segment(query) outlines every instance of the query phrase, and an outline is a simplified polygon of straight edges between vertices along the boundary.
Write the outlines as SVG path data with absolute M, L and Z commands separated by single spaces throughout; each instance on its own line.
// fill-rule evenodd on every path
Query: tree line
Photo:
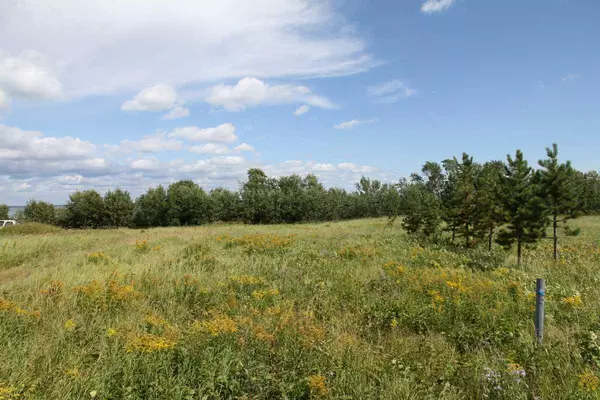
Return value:
M 517 250 L 517 261 L 521 262 L 524 246 L 538 241 L 547 236 L 548 225 L 552 228 L 553 252 L 554 259 L 558 258 L 558 242 L 561 231 L 568 236 L 579 233 L 567 226 L 567 221 L 584 213 L 598 213 L 598 174 L 594 172 L 585 174 L 575 170 L 569 161 L 560 164 L 558 157 L 558 147 L 555 143 L 551 148 L 546 148 L 547 158 L 538 161 L 538 170 L 529 165 L 521 151 L 517 150 L 514 156 L 508 155 L 506 162 L 494 161 L 481 164 L 474 162 L 472 157 L 464 152 L 461 159 L 454 158 L 445 160 L 441 163 L 426 162 L 419 174 L 412 174 L 410 180 L 401 182 L 400 190 L 405 217 L 402 223 L 405 231 L 438 240 L 443 232 L 449 232 L 453 244 L 459 237 L 467 248 L 473 246 L 480 241 L 485 240 L 490 251 L 494 241 L 508 249 L 515 246 Z
M 470 155 L 463 154 L 461 159 L 453 158 L 438 162 L 426 162 L 420 172 L 391 184 L 362 177 L 353 191 L 336 188 L 326 189 L 314 175 L 269 177 L 261 169 L 249 169 L 246 180 L 237 191 L 219 188 L 207 192 L 193 181 L 185 180 L 149 189 L 135 200 L 126 190 L 117 189 L 106 192 L 103 196 L 95 190 L 72 192 L 65 207 L 56 207 L 48 202 L 32 200 L 14 218 L 23 221 L 32 221 L 73 228 L 186 226 L 207 224 L 215 221 L 263 224 L 310 222 L 388 216 L 391 223 L 398 216 L 403 216 L 403 226 L 408 232 L 423 235 L 435 240 L 439 239 L 443 232 L 448 232 L 453 242 L 460 238 L 466 247 L 484 239 L 490 248 L 494 240 L 506 247 L 516 244 L 519 260 L 524 245 L 539 240 L 544 234 L 548 223 L 552 224 L 554 241 L 558 241 L 558 230 L 567 229 L 566 220 L 581 214 L 600 213 L 600 174 L 594 171 L 585 173 L 575 170 L 569 162 L 558 162 L 558 147 L 547 148 L 547 159 L 539 161 L 537 170 L 530 167 L 520 151 L 506 160 L 476 163 Z M 0 205 L 0 219 L 8 219 L 8 207 Z

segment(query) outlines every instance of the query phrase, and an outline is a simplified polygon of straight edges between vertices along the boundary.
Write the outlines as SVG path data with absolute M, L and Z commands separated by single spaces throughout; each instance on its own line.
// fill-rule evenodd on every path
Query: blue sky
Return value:
M 74 0 L 55 0 L 51 6 L 32 0 L 0 4 L 0 128 L 0 203 L 22 204 L 32 197 L 62 203 L 73 190 L 123 187 L 137 195 L 148 187 L 192 178 L 207 189 L 218 186 L 236 187 L 249 167 L 262 167 L 271 175 L 316 173 L 329 186 L 351 187 L 363 174 L 392 182 L 417 170 L 426 160 L 441 160 L 467 151 L 478 160 L 501 159 L 519 147 L 532 163 L 544 156 L 544 147 L 558 141 L 562 157 L 584 170 L 600 169 L 600 99 L 599 2 L 590 0 L 500 1 L 484 0 L 319 1 L 315 0 L 262 0 L 206 2 L 131 0 L 118 5 L 92 0 L 84 5 Z

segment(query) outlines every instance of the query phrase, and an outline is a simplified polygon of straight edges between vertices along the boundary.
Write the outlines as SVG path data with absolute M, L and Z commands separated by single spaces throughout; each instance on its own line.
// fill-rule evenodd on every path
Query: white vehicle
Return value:
M 0 229 L 6 227 L 15 225 L 18 223 L 14 220 L 0 220 Z

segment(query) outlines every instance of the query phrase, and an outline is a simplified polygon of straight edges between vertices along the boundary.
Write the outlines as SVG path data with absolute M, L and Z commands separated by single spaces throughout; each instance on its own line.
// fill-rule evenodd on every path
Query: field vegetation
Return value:
M 311 398 L 400 399 L 599 399 L 600 336 L 600 275 L 600 217 L 581 217 L 571 223 L 582 230 L 579 236 L 562 238 L 557 262 L 552 259 L 552 239 L 526 245 L 521 266 L 517 266 L 516 254 L 494 244 L 490 252 L 485 241 L 469 247 L 451 244 L 450 233 L 436 243 L 405 232 L 398 223 L 391 226 L 385 218 L 314 224 L 257 226 L 241 225 L 211 225 L 206 227 L 94 230 L 61 230 L 40 235 L 0 235 L 0 399 L 98 398 L 103 399 L 307 399 Z M 547 278 L 547 326 L 543 347 L 536 348 L 533 325 L 534 290 L 536 277 Z

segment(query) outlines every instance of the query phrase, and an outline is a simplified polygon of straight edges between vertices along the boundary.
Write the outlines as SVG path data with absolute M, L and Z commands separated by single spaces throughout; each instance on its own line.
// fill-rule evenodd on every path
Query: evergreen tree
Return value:
M 450 231 L 452 235 L 452 243 L 454 243 L 459 225 L 459 221 L 460 205 L 458 193 L 458 161 L 454 158 L 452 159 L 443 160 L 442 164 L 446 173 L 446 177 L 441 194 L 442 213 L 441 217 L 446 224 L 446 230 Z
M 511 248 L 516 242 L 517 246 L 517 262 L 521 264 L 523 244 L 534 243 L 543 236 L 547 222 L 546 211 L 543 199 L 540 195 L 540 189 L 533 179 L 532 169 L 524 159 L 522 151 L 518 150 L 514 159 L 508 154 L 507 163 L 501 183 L 502 200 L 506 219 L 508 226 L 499 232 L 497 242 L 507 248 Z
M 476 236 L 483 238 L 486 237 L 488 244 L 488 250 L 492 249 L 493 236 L 497 227 L 503 222 L 504 218 L 503 205 L 501 200 L 500 185 L 504 166 L 502 162 L 497 161 L 495 162 L 488 162 L 484 164 L 482 169 L 478 175 L 476 183 L 475 206 L 474 214 L 476 215 L 474 228 Z
M 410 234 L 422 233 L 426 236 L 436 239 L 439 233 L 439 229 L 441 222 L 441 209 L 439 199 L 429 190 L 423 182 L 413 182 L 404 186 L 401 193 L 402 208 L 405 212 L 405 216 L 402 223 L 403 228 Z
M 547 159 L 538 161 L 542 168 L 540 172 L 540 181 L 546 201 L 546 205 L 552 222 L 553 234 L 553 257 L 555 261 L 558 259 L 558 229 L 560 225 L 564 225 L 569 219 L 577 216 L 577 212 L 579 193 L 574 177 L 575 172 L 571 165 L 570 161 L 560 164 L 558 160 L 558 148 L 557 144 L 553 144 L 552 148 L 546 148 L 547 155 Z
M 131 198 L 129 192 L 117 188 L 116 190 L 107 192 L 104 197 L 104 202 L 106 209 L 108 225 L 117 228 L 131 226 L 133 222 L 135 214 L 135 205 Z
M 475 225 L 475 192 L 476 166 L 473 162 L 473 158 L 464 152 L 461 161 L 454 159 L 457 167 L 456 176 L 456 188 L 454 191 L 455 198 L 452 203 L 456 206 L 456 213 L 457 221 L 461 228 L 458 233 L 465 238 L 465 246 L 469 246 L 471 237 L 473 234 L 473 225 Z

